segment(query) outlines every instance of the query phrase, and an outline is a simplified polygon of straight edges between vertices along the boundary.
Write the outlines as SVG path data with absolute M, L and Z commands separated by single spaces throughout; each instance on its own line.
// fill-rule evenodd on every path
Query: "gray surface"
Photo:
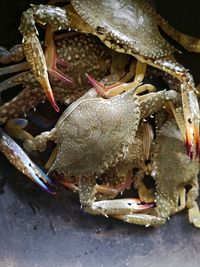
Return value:
M 116 220 L 86 215 L 80 208 L 77 196 L 63 189 L 54 197 L 48 195 L 30 183 L 16 171 L 12 167 L 4 158 L 0 156 L 0 180 L 5 179 L 4 193 L 0 195 L 0 267 L 15 267 L 40 266 L 45 267 L 64 266 L 68 267 L 85 266 L 176 266 L 199 266 L 200 258 L 200 231 L 189 224 L 186 212 L 179 213 L 163 226 L 158 228 L 145 228 L 120 222 Z M 198 7 L 189 3 L 193 1 L 154 1 L 159 3 L 160 11 L 172 21 L 176 27 L 191 34 L 195 34 L 200 37 Z M 31 1 L 16 1 L 0 0 L 0 16 L 0 44 L 10 47 L 20 41 L 20 34 L 17 34 L 17 28 L 21 11 Z M 200 58 L 196 55 L 190 55 L 190 59 L 183 57 L 183 61 L 190 64 L 192 72 L 197 72 L 195 76 L 198 80 L 198 71 L 200 64 Z M 198 4 L 198 0 L 192 2 Z

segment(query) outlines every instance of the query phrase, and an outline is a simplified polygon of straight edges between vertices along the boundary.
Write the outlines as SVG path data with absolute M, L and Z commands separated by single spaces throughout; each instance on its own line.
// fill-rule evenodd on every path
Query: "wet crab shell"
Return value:
M 76 11 L 96 32 L 99 37 L 110 47 L 121 52 L 139 55 L 148 58 L 157 59 L 162 57 L 166 57 L 175 52 L 175 48 L 170 45 L 161 35 L 158 28 L 156 19 L 157 15 L 150 2 L 145 0 L 125 0 L 121 1 L 105 0 L 101 1 L 95 0 L 72 0 L 71 2 Z
M 58 144 L 58 154 L 55 161 L 50 170 L 53 171 L 63 172 L 68 175 L 90 175 L 103 173 L 109 167 L 115 164 L 126 152 L 127 148 L 133 142 L 139 124 L 140 114 L 139 105 L 137 99 L 134 95 L 133 90 L 131 90 L 121 95 L 108 99 L 99 98 L 95 96 L 93 97 L 88 97 L 91 92 L 94 93 L 94 89 L 91 89 L 87 95 L 87 98 L 81 98 L 72 104 L 61 117 L 56 126 L 55 141 L 57 140 Z

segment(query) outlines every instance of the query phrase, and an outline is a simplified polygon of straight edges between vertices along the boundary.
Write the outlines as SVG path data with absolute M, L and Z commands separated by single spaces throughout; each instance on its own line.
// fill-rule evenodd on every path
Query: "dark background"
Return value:
M 179 213 L 163 226 L 156 228 L 146 228 L 134 225 L 130 225 L 116 220 L 85 214 L 80 208 L 77 196 L 63 189 L 59 189 L 59 193 L 53 197 L 41 191 L 15 170 L 4 158 L 0 155 L 0 267 L 24 267 L 31 266 L 52 267 L 57 266 L 61 267 L 98 266 L 173 266 L 200 266 L 200 231 L 189 224 L 187 211 Z M 200 38 L 199 15 L 200 4 L 199 0 L 188 1 L 178 0 L 174 1 L 154 0 L 159 12 L 173 24 L 176 29 Z M 46 1 L 14 0 L 0 0 L 0 44 L 9 48 L 22 41 L 18 28 L 22 11 L 27 9 L 30 3 L 42 3 Z M 200 68 L 200 55 L 185 53 L 179 56 L 179 60 L 189 68 L 197 83 L 200 82 L 199 72 Z

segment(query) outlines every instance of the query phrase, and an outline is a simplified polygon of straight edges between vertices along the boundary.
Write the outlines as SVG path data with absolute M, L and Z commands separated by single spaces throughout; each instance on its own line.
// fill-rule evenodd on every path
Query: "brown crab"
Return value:
M 180 80 L 182 84 L 181 88 L 186 129 L 186 139 L 188 146 L 188 151 L 191 158 L 197 157 L 199 150 L 199 109 L 196 98 L 196 90 L 194 87 L 193 78 L 185 68 L 176 61 L 172 55 L 176 50 L 159 34 L 158 25 L 172 37 L 182 36 L 173 29 L 173 28 L 158 15 L 148 0 L 127 0 L 119 1 L 108 0 L 104 1 L 78 0 L 71 0 L 71 4 L 65 6 L 61 8 L 48 5 L 43 5 L 33 6 L 23 13 L 20 30 L 23 35 L 23 45 L 27 59 L 31 66 L 35 76 L 42 86 L 55 109 L 59 110 L 52 94 L 48 76 L 48 72 L 59 77 L 59 73 L 56 73 L 56 61 L 55 50 L 52 35 L 53 32 L 63 29 L 71 29 L 80 31 L 86 33 L 91 33 L 97 36 L 111 49 L 133 56 L 138 60 L 134 82 L 134 86 L 140 83 L 143 79 L 147 64 L 163 70 Z M 37 30 L 35 26 L 36 22 L 43 25 L 48 25 L 48 32 L 46 40 L 47 49 L 44 56 L 43 51 L 37 37 Z M 121 84 L 120 91 L 126 90 L 132 86 L 128 87 Z M 189 46 L 188 38 L 184 38 L 183 43 Z M 179 40 L 181 38 L 174 38 Z
M 26 140 L 24 144 L 28 150 L 44 150 L 49 139 L 57 143 L 57 152 L 49 172 L 54 171 L 67 177 L 76 177 L 76 182 L 78 185 L 79 195 L 81 204 L 87 212 L 94 214 L 112 215 L 114 216 L 127 214 L 151 207 L 151 203 L 143 205 L 137 200 L 133 199 L 113 200 L 104 200 L 104 205 L 106 205 L 106 212 L 97 206 L 101 202 L 95 201 L 96 193 L 96 179 L 107 172 L 112 172 L 111 168 L 118 165 L 119 169 L 122 164 L 133 164 L 134 158 L 138 159 L 139 155 L 135 155 L 133 147 L 132 150 L 132 156 L 129 155 L 129 148 L 135 145 L 135 150 L 139 144 L 135 143 L 135 139 L 140 121 L 150 115 L 155 111 L 163 107 L 165 103 L 170 101 L 177 103 L 178 94 L 174 91 L 163 91 L 137 96 L 136 93 L 146 89 L 146 85 L 142 85 L 109 99 L 105 99 L 99 96 L 93 88 L 82 97 L 69 106 L 62 115 L 54 128 L 49 132 L 45 132 L 31 140 Z M 115 182 L 120 185 L 127 181 L 128 175 L 121 176 L 117 175 Z M 122 185 L 121 191 L 125 190 Z M 102 181 L 106 181 L 104 177 Z M 135 162 L 136 165 L 140 163 Z

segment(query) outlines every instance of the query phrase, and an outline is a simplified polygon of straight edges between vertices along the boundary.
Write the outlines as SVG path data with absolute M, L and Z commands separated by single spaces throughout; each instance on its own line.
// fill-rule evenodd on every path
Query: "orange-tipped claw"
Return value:
M 55 100 L 51 87 L 49 82 L 48 77 L 42 77 L 44 78 L 38 79 L 42 87 L 43 88 L 46 95 L 46 96 L 56 112 L 59 112 L 59 108 Z
M 50 75 L 58 79 L 59 80 L 63 81 L 67 83 L 71 84 L 73 83 L 62 71 L 57 68 L 57 62 L 60 66 L 61 65 L 64 67 L 68 67 L 67 63 L 62 60 L 57 58 L 56 50 L 54 44 L 50 44 L 52 45 L 47 47 L 49 48 L 46 49 L 45 56 L 47 66 L 47 70 Z
M 52 65 L 51 69 L 48 69 L 48 73 L 52 76 L 58 79 L 59 80 L 63 81 L 70 84 L 74 83 L 72 81 L 72 80 L 69 79 L 62 71 L 58 70 L 56 66 L 53 67 Z
M 73 84 L 72 83 L 72 82 L 62 71 L 57 68 L 57 64 L 59 64 L 63 66 L 64 67 L 68 67 L 67 63 L 57 57 L 56 48 L 54 42 L 54 33 L 52 30 L 51 26 L 48 26 L 47 29 L 45 37 L 45 43 L 46 47 L 45 56 L 47 68 L 48 73 L 54 77 L 67 83 Z
M 87 77 L 89 81 L 99 94 L 104 97 L 111 97 L 119 94 L 125 91 L 129 88 L 129 84 L 127 83 L 121 83 L 119 82 L 114 84 L 110 86 L 105 86 L 96 80 L 91 76 L 88 74 L 86 74 L 86 78 Z

